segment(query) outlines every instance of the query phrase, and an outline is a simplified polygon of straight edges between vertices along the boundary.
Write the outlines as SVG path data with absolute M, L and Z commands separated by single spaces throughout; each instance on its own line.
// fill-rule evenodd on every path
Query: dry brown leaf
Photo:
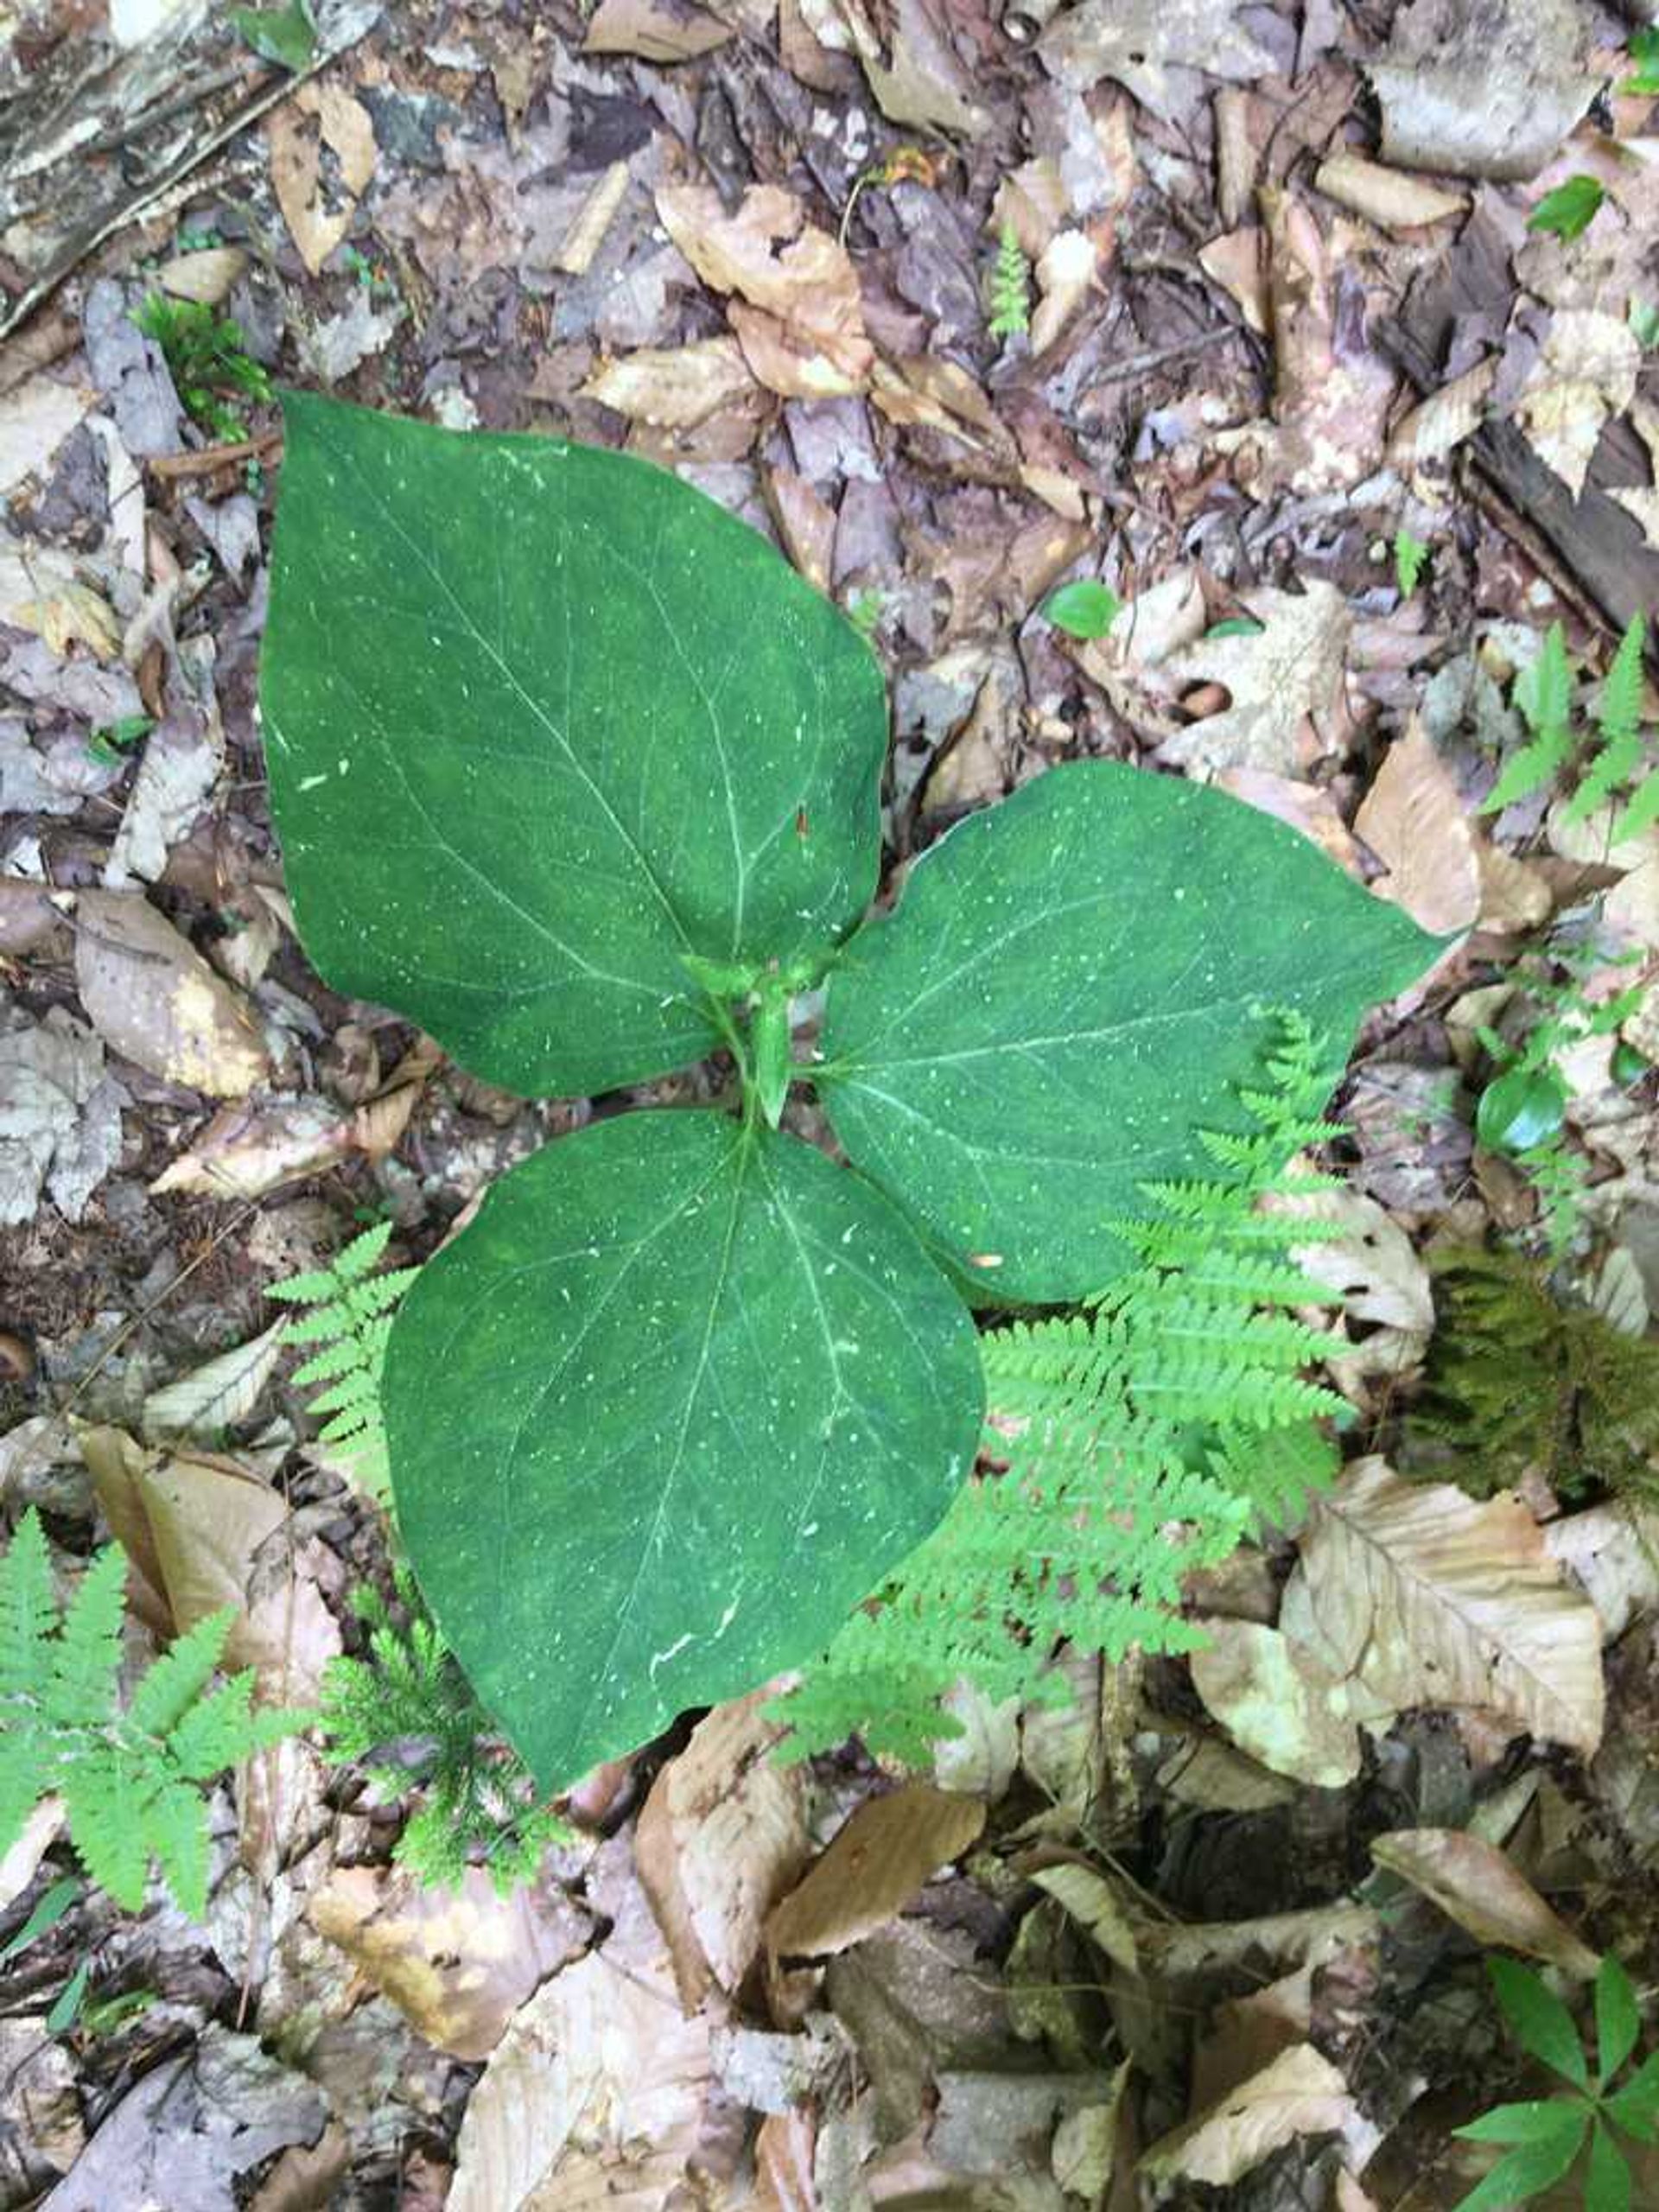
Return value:
M 1150 1925 L 1141 1931 L 1142 1960 L 1149 1972 L 1166 1980 L 1206 1980 L 1244 1969 L 1255 1978 L 1264 1969 L 1281 1974 L 1308 1963 L 1324 1964 L 1346 1948 L 1370 1949 L 1379 1942 L 1380 1926 L 1376 1910 L 1365 1905 L 1326 1905 L 1307 1910 L 1262 1916 L 1242 1922 Z
M 1083 1928 L 1109 1956 L 1130 1974 L 1139 1972 L 1140 1960 L 1135 1926 L 1127 1915 L 1112 1883 L 1103 1874 L 1085 1864 L 1068 1862 L 1037 1869 L 1031 1877 L 1035 1885 L 1058 1902 L 1067 1914 Z
M 270 1075 L 270 1064 L 263 1037 L 241 998 L 158 911 L 139 893 L 84 890 L 77 895 L 76 970 L 79 992 L 89 1020 L 111 1046 L 150 1074 L 218 1096 L 241 1096 Z
M 1198 259 L 1206 274 L 1230 296 L 1240 309 L 1247 326 L 1259 336 L 1267 337 L 1271 321 L 1268 283 L 1266 230 L 1257 225 L 1234 229 L 1208 242 L 1199 250 Z
M 556 1888 L 522 1885 L 504 1898 L 482 1868 L 469 1868 L 459 1889 L 428 1889 L 403 1869 L 337 1868 L 308 1901 L 306 1914 L 315 1927 L 350 1956 L 368 1981 L 397 2005 L 424 2041 L 459 2059 L 482 2060 L 497 2046 L 512 2017 L 544 1980 L 582 1953 L 588 1927 Z
M 1274 1629 L 1241 1619 L 1214 1619 L 1203 1622 L 1207 1642 L 1191 1655 L 1192 1681 L 1205 1707 L 1239 1747 L 1271 1770 L 1319 1789 L 1338 1789 L 1356 1777 L 1362 1764 L 1358 1731 L 1350 1714 L 1344 1683 L 1323 1668 L 1314 1654 Z
M 1641 362 L 1641 346 L 1635 334 L 1622 317 L 1591 309 L 1561 309 L 1555 313 L 1541 353 L 1525 385 L 1516 412 L 1536 453 L 1576 496 L 1580 493 L 1606 420 L 1630 404 Z
M 1462 807 L 1454 781 L 1414 714 L 1405 734 L 1393 743 L 1355 819 L 1354 829 L 1388 870 L 1376 887 L 1380 895 L 1402 907 L 1428 932 L 1441 937 L 1468 929 L 1478 916 L 1481 902 L 1481 873 L 1474 830 Z
M 153 1194 L 180 1192 L 244 1200 L 259 1196 L 290 1180 L 310 1176 L 334 1164 L 353 1148 L 353 1124 L 327 1098 L 302 1096 L 259 1103 L 238 1102 L 219 1108 L 195 1140 L 149 1186 Z
M 1220 788 L 1294 829 L 1319 847 L 1333 861 L 1361 882 L 1364 880 L 1363 863 L 1354 837 L 1342 818 L 1331 792 L 1320 786 L 1255 768 L 1240 767 L 1223 771 L 1215 779 Z
M 59 382 L 43 373 L 27 378 L 0 397 L 0 497 L 8 497 L 23 480 L 43 471 L 70 432 L 75 429 L 94 403 L 95 394 L 85 386 Z
M 831 588 L 834 547 L 837 519 L 836 512 L 803 476 L 782 467 L 766 470 L 764 488 L 784 548 L 793 566 L 821 593 L 828 596 Z
M 1227 768 L 1246 766 L 1290 775 L 1301 765 L 1300 734 L 1304 719 L 1333 717 L 1338 704 L 1351 618 L 1343 595 L 1331 584 L 1315 580 L 1299 595 L 1265 588 L 1243 596 L 1248 611 L 1264 625 L 1260 632 L 1202 640 L 1170 655 L 1159 670 L 1165 688 L 1218 684 L 1230 701 L 1224 709 L 1173 733 L 1160 747 L 1161 757 L 1193 772 L 1208 776 Z
M 571 275 L 582 276 L 591 265 L 627 192 L 630 175 L 627 163 L 619 159 L 603 171 L 588 194 L 553 258 L 555 266 Z
M 582 42 L 583 53 L 634 54 L 654 63 L 669 64 L 697 57 L 726 42 L 734 35 L 732 26 L 721 22 L 690 0 L 600 0 Z
M 173 296 L 211 306 L 219 305 L 247 267 L 248 255 L 243 248 L 233 246 L 209 247 L 171 257 L 159 267 L 156 280 L 162 289 Z
M 281 1319 L 257 1337 L 219 1354 L 146 1396 L 141 1422 L 147 1442 L 156 1443 L 170 1439 L 211 1440 L 220 1433 L 249 1419 L 259 1405 L 280 1359 L 289 1323 Z
M 359 200 L 374 174 L 377 148 L 369 112 L 340 85 L 325 80 L 307 82 L 265 118 L 272 187 L 296 245 L 312 276 L 320 274 L 324 262 L 346 236 Z M 326 207 L 321 183 L 323 143 L 336 154 L 344 205 L 333 213 Z
M 1467 197 L 1425 182 L 1423 179 L 1346 151 L 1326 157 L 1314 175 L 1315 188 L 1339 204 L 1386 229 L 1414 229 L 1466 211 Z
M 1556 1519 L 1545 1526 L 1545 1540 L 1552 1557 L 1572 1573 L 1595 1605 L 1605 1643 L 1616 1642 L 1637 1618 L 1659 1611 L 1659 1509 L 1633 1501 L 1610 1502 Z
M 1342 2075 L 1309 2043 L 1295 2044 L 1210 2108 L 1153 2145 L 1141 2157 L 1137 2171 L 1155 2183 L 1182 2178 L 1228 2188 L 1300 2135 L 1340 2132 L 1356 2115 L 1357 2108 Z
M 1534 928 L 1548 919 L 1554 907 L 1554 895 L 1548 878 L 1539 869 L 1484 838 L 1477 842 L 1477 856 L 1481 879 L 1481 904 L 1478 924 L 1484 930 L 1506 933 Z
M 1481 361 L 1411 410 L 1398 425 L 1389 441 L 1386 457 L 1393 467 L 1406 472 L 1443 461 L 1481 426 L 1500 364 L 1495 354 Z
M 749 189 L 736 211 L 728 214 L 712 187 L 664 186 L 657 194 L 657 210 L 672 241 L 705 283 L 719 292 L 738 296 L 728 315 L 750 367 L 761 382 L 789 397 L 821 397 L 856 392 L 866 385 L 875 357 L 865 334 L 857 276 L 849 253 L 828 232 L 808 225 L 794 195 L 774 185 Z
M 1497 1713 L 1520 1729 L 1592 1755 L 1601 1738 L 1605 1708 L 1599 1621 L 1589 1600 L 1565 1583 L 1530 1513 L 1512 1496 L 1478 1503 L 1453 1486 L 1406 1482 L 1378 1458 L 1356 1461 L 1333 1491 L 1315 1500 L 1281 1613 L 1281 1627 L 1316 1649 L 1325 1666 L 1375 1699 L 1380 1711 L 1438 1706 Z
M 847 48 L 857 55 L 871 90 L 884 114 L 893 122 L 976 136 L 989 127 L 990 115 L 973 96 L 973 83 L 950 37 L 950 0 L 830 0 L 846 36 Z
M 602 1950 L 589 1954 L 549 1980 L 512 2019 L 468 2101 L 458 2142 L 456 2170 L 445 2212 L 663 2212 L 699 2147 L 702 2114 L 711 2089 L 710 2024 L 708 2016 L 683 2017 L 665 1958 L 616 1963 Z
M 1419 1889 L 1484 1947 L 1510 1948 L 1544 1961 L 1580 1979 L 1593 1980 L 1601 1962 L 1497 1848 L 1481 1839 L 1461 1830 L 1427 1827 L 1395 1831 L 1372 1839 L 1373 1859 Z
M 752 2212 L 820 2212 L 821 2202 L 814 2175 L 816 2130 L 810 2111 L 802 2109 L 768 2116 L 762 2122 L 754 2147 L 755 2184 Z
M 686 2010 L 694 2010 L 715 1986 L 734 1996 L 760 1953 L 768 1914 L 798 1879 L 810 1852 L 799 1770 L 774 1764 L 769 1754 L 785 1731 L 762 1713 L 774 1691 L 765 1687 L 744 1699 L 715 1708 L 695 1730 L 685 1749 L 659 1772 L 639 1820 L 634 1848 L 638 1875 L 668 1943 L 677 1985 Z
M 1167 120 L 1178 120 L 1191 100 L 1191 82 L 1197 73 L 1247 83 L 1274 73 L 1274 60 L 1242 22 L 1240 0 L 1081 0 L 1051 23 L 1038 43 L 1042 60 L 1052 73 L 1082 92 L 1089 92 L 1103 78 L 1114 79 L 1143 105 Z
M 773 1910 L 766 1925 L 766 1942 L 774 1958 L 823 1958 L 838 1954 L 874 1932 L 911 1902 L 930 1875 L 967 1849 L 985 1825 L 986 1808 L 981 1801 L 915 1783 L 862 1801 L 801 1884 Z
M 754 383 L 737 340 L 726 336 L 676 348 L 645 348 L 604 365 L 581 389 L 582 397 L 594 399 L 623 415 L 658 427 L 693 428 L 727 404 L 754 391 Z
M 1036 264 L 1035 274 L 1040 296 L 1031 319 L 1030 340 L 1033 353 L 1039 355 L 1050 346 L 1092 290 L 1100 257 L 1099 247 L 1088 232 L 1077 228 L 1059 231 L 1044 249 Z

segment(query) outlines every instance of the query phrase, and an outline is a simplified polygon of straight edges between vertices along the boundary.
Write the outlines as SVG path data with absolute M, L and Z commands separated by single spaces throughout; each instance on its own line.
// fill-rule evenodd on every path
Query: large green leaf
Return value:
M 1374 899 L 1287 827 L 1219 792 L 1116 764 L 1090 762 L 1052 770 L 998 807 L 963 822 L 917 864 L 896 911 L 859 932 L 831 975 L 820 1072 L 830 1120 L 847 1152 L 997 1300 L 1058 1302 L 1104 1286 L 1128 1262 L 1113 1223 L 1144 1211 L 1140 1185 L 1202 1167 L 1197 1131 L 1238 1124 L 1234 1087 L 1252 1078 L 1262 1007 L 1295 1007 L 1344 1048 L 1366 1007 L 1401 989 L 1429 965 L 1439 947 L 1398 909 Z
M 493 1188 L 474 1225 L 423 1270 L 394 1324 L 385 1382 L 391 1471 L 400 1528 L 427 1599 L 468 1677 L 543 1783 L 551 1787 L 649 1738 L 682 1708 L 735 1694 L 820 1649 L 854 1605 L 940 1519 L 972 1462 L 982 1405 L 976 1338 L 967 1315 L 904 1221 L 878 1193 L 800 1141 L 705 1112 L 648 1112 L 606 1121 L 546 1147 Z
M 681 957 L 739 965 L 820 958 L 868 904 L 878 861 L 877 781 L 887 731 L 881 677 L 864 642 L 759 536 L 697 492 L 643 461 L 542 437 L 467 435 L 290 392 L 261 693 L 271 789 L 290 892 L 307 952 L 336 988 L 408 1013 L 476 1073 L 524 1093 L 585 1094 L 685 1065 L 717 1042 Z

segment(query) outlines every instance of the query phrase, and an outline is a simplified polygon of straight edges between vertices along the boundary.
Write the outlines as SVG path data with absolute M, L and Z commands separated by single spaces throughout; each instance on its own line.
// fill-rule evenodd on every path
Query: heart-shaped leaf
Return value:
M 1399 909 L 1373 898 L 1284 825 L 1220 792 L 1112 763 L 1088 762 L 1050 771 L 997 808 L 963 821 L 917 864 L 896 912 L 861 931 L 830 977 L 821 1070 L 830 1121 L 851 1158 L 905 1205 L 929 1237 L 973 1269 L 991 1299 L 1057 1302 L 1103 1287 L 1128 1260 L 1113 1224 L 1143 1211 L 1142 1185 L 1201 1171 L 1200 1129 L 1239 1126 L 1236 1086 L 1253 1079 L 1256 1008 L 1294 1005 L 1343 1049 L 1366 1007 L 1400 990 L 1431 963 L 1439 946 Z
M 710 1112 L 647 1112 L 603 1122 L 543 1149 L 496 1185 L 468 1231 L 423 1270 L 395 1322 L 385 1373 L 386 1410 L 398 1523 L 429 1604 L 469 1678 L 544 1785 L 571 1783 L 596 1761 L 645 1741 L 683 1708 L 732 1696 L 818 1650 L 858 1601 L 941 1517 L 973 1461 L 983 1402 L 976 1337 L 968 1316 L 901 1217 L 875 1192 L 804 1143 Z
M 687 1064 L 719 1041 L 685 959 L 735 965 L 820 962 L 868 905 L 877 870 L 877 782 L 887 726 L 880 673 L 863 641 L 757 534 L 697 492 L 640 460 L 537 436 L 466 435 L 290 392 L 261 697 L 287 881 L 308 952 L 335 988 L 407 1013 L 477 1074 L 523 1093 L 588 1094 Z

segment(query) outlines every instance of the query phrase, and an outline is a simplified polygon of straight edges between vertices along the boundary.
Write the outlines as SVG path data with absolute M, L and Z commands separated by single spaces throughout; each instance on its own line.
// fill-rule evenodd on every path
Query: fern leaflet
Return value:
M 1573 680 L 1560 623 L 1553 623 L 1535 658 L 1516 680 L 1512 700 L 1532 733 L 1531 740 L 1509 760 L 1497 785 L 1484 803 L 1482 811 L 1497 812 L 1552 783 L 1573 757 L 1571 714 Z
M 381 1380 L 395 1309 L 419 1270 L 411 1267 L 374 1274 L 391 1234 L 392 1224 L 383 1222 L 351 1241 L 326 1268 L 301 1274 L 269 1287 L 268 1297 L 308 1309 L 289 1325 L 286 1341 L 320 1346 L 292 1378 L 297 1387 L 327 1384 L 308 1401 L 308 1410 L 323 1421 L 318 1436 L 367 1495 L 384 1503 L 389 1495 L 386 1446 L 380 1398 Z
M 1064 1677 L 1046 1667 L 1058 1640 L 1117 1657 L 1128 1649 L 1190 1649 L 1199 1636 L 1179 1614 L 1184 1577 L 1228 1555 L 1259 1515 L 1287 1518 L 1334 1470 L 1334 1453 L 1315 1423 L 1341 1403 L 1302 1371 L 1330 1351 L 1328 1338 L 1291 1310 L 1333 1301 L 1289 1262 L 1288 1254 L 1333 1230 L 1302 1211 L 1263 1213 L 1262 1200 L 1314 1201 L 1330 1179 L 1286 1166 L 1291 1154 L 1338 1134 L 1319 1111 L 1332 1085 L 1316 1038 L 1295 1019 L 1283 1020 L 1265 1087 L 1242 1094 L 1253 1128 L 1206 1140 L 1217 1178 L 1148 1186 L 1153 1217 L 1120 1230 L 1136 1257 L 1128 1272 L 1075 1315 L 1006 1325 L 981 1338 L 991 1414 L 984 1449 L 992 1470 L 967 1484 L 939 1527 L 837 1635 L 826 1655 L 776 1709 L 795 1729 L 785 1755 L 799 1756 L 859 1732 L 872 1749 L 917 1764 L 954 1726 L 937 1700 L 964 1676 L 991 1699 L 1065 1697 Z
M 997 256 L 990 279 L 991 315 L 987 325 L 988 334 L 995 339 L 1029 333 L 1030 264 L 1020 246 L 1013 223 L 1005 221 L 1001 227 Z
M 200 1784 L 305 1723 L 303 1713 L 251 1710 L 252 1672 L 239 1673 L 204 1697 L 231 1624 L 228 1611 L 201 1620 L 140 1677 L 124 1713 L 118 1695 L 126 1560 L 118 1545 L 101 1552 L 62 1613 L 54 1599 L 49 1553 L 37 1516 L 26 1513 L 0 1565 L 0 1636 L 7 1639 L 0 1675 L 0 1853 L 10 1847 L 37 1800 L 56 1790 L 63 1796 L 73 1841 L 91 1877 L 128 1911 L 141 1909 L 152 1858 L 183 1911 L 199 1920 L 206 1911 L 208 1846 Z

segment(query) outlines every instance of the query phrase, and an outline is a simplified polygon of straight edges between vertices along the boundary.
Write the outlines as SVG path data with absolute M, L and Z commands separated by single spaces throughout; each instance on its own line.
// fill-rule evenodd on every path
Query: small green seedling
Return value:
M 1568 824 L 1584 821 L 1599 807 L 1624 795 L 1608 828 L 1610 846 L 1640 836 L 1659 816 L 1659 771 L 1649 768 L 1642 725 L 1645 623 L 1640 614 L 1631 618 L 1609 667 L 1590 729 L 1574 726 L 1574 676 L 1560 622 L 1552 625 L 1535 658 L 1516 679 L 1512 700 L 1530 732 L 1529 741 L 1510 757 L 1481 810 L 1493 813 L 1550 786 L 1570 770 L 1579 778 L 1563 816 Z
M 1529 213 L 1527 226 L 1529 230 L 1558 237 L 1566 244 L 1577 238 L 1588 228 L 1606 197 L 1604 185 L 1594 176 L 1582 173 L 1573 175 L 1543 196 Z
M 1077 579 L 1058 587 L 1044 602 L 1040 611 L 1048 621 L 1067 635 L 1085 642 L 1106 637 L 1122 605 L 1110 588 L 1096 579 Z
M 1632 73 L 1620 83 L 1618 89 L 1623 95 L 1636 97 L 1659 97 L 1659 24 L 1639 28 L 1632 35 L 1628 50 Z
M 1065 765 L 959 823 L 915 862 L 893 911 L 872 917 L 889 715 L 880 668 L 857 632 L 744 524 L 646 461 L 547 438 L 454 433 L 290 394 L 261 694 L 272 797 L 302 941 L 336 989 L 404 1012 L 482 1077 L 528 1097 L 614 1095 L 723 1054 L 731 1106 L 606 1111 L 514 1167 L 408 1289 L 390 1325 L 382 1391 L 396 1526 L 438 1634 L 548 1798 L 671 1721 L 806 1662 L 944 1516 L 975 1464 L 985 1402 L 975 1306 L 1076 1305 L 1133 1269 L 1144 1185 L 1188 1180 L 1212 1154 L 1199 1132 L 1239 1136 L 1260 1068 L 1260 1006 L 1292 1008 L 1341 1053 L 1366 1007 L 1415 980 L 1439 949 L 1403 912 L 1371 897 L 1292 830 L 1217 791 L 1105 760 Z M 847 1165 L 785 1126 L 785 1101 L 810 1089 Z
M 153 718 L 143 713 L 135 713 L 95 728 L 87 739 L 88 755 L 103 765 L 121 766 L 128 754 L 155 728 Z
M 1616 2090 L 1611 2086 L 1636 2051 L 1641 2024 L 1637 1995 L 1624 1968 L 1610 1953 L 1603 1961 L 1594 1986 L 1595 2051 L 1592 2058 L 1566 2005 L 1535 1972 L 1509 1959 L 1493 1958 L 1487 1964 L 1504 2018 L 1521 2047 L 1569 2085 L 1569 2093 L 1502 2106 L 1455 2133 L 1464 2139 L 1512 2146 L 1475 2190 L 1462 2199 L 1454 2212 L 1497 2212 L 1536 2196 L 1566 2177 L 1587 2149 L 1581 2177 L 1583 2212 L 1631 2212 L 1631 2182 L 1619 2134 L 1647 2145 L 1659 2141 L 1659 2051 L 1647 2056 Z
M 1627 322 L 1640 347 L 1646 351 L 1659 346 L 1659 304 L 1632 296 L 1628 304 Z
M 79 1877 L 67 1876 L 51 1885 L 37 1902 L 21 1929 L 0 1952 L 0 1967 L 4 1965 L 41 1936 L 49 1932 L 86 1895 L 86 1885 Z
M 309 0 L 289 0 L 286 7 L 261 10 L 237 9 L 230 10 L 230 21 L 244 41 L 259 57 L 297 75 L 309 67 L 316 54 L 316 28 Z
M 1393 555 L 1396 584 L 1402 599 L 1408 599 L 1414 594 L 1428 563 L 1431 550 L 1426 543 L 1418 539 L 1402 524 L 1395 535 Z
M 1000 231 L 998 250 L 990 276 L 989 293 L 991 312 L 987 325 L 988 335 L 999 339 L 1029 334 L 1031 268 L 1012 223 L 1004 221 Z
M 132 316 L 137 327 L 160 346 L 182 404 L 195 421 L 218 438 L 232 442 L 245 435 L 246 425 L 239 408 L 226 400 L 226 394 L 236 394 L 263 404 L 273 396 L 267 370 L 247 354 L 238 323 L 200 302 L 174 299 L 159 291 L 149 294 Z

